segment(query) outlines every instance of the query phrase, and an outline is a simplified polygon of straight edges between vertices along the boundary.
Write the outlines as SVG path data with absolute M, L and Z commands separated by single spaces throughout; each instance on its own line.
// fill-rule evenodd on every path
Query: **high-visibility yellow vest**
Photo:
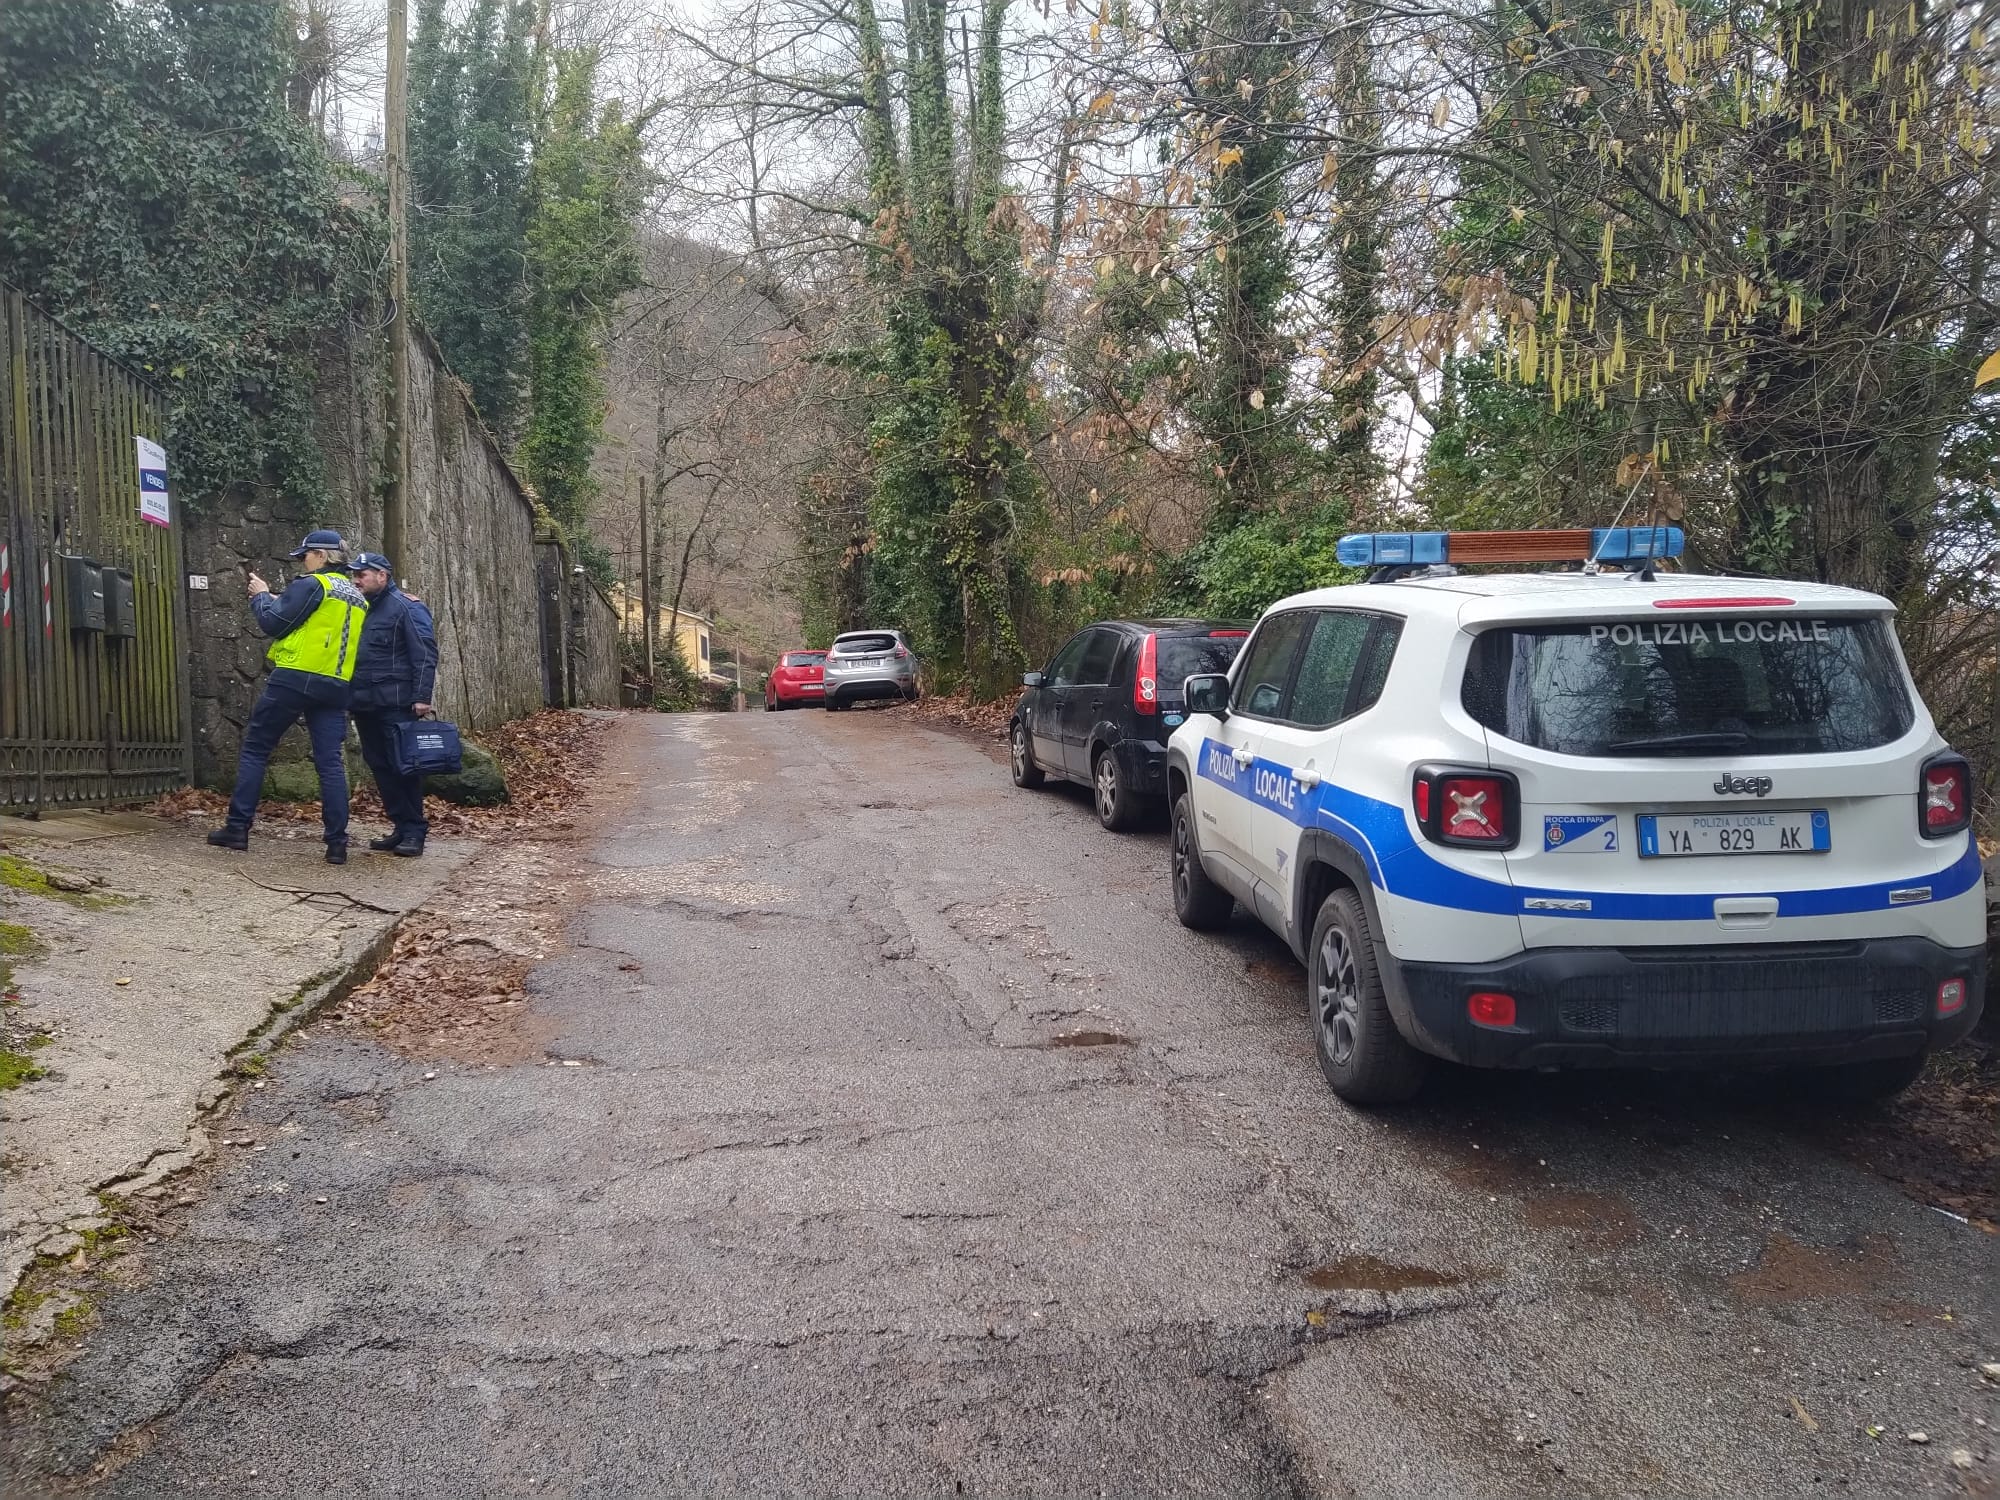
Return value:
M 271 664 L 348 682 L 354 676 L 368 599 L 350 579 L 337 573 L 324 571 L 311 575 L 324 591 L 321 603 L 299 627 L 272 642 L 267 653 Z

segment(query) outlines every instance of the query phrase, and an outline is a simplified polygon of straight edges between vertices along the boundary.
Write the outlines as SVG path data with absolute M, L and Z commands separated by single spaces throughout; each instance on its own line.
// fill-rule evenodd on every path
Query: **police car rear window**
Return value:
M 1628 622 L 1487 630 L 1474 643 L 1462 690 L 1462 704 L 1475 721 L 1510 740 L 1558 753 L 1589 756 L 1756 755 L 1851 752 L 1886 745 L 1909 731 L 1914 717 L 1893 638 L 1883 620 L 1768 617 Z

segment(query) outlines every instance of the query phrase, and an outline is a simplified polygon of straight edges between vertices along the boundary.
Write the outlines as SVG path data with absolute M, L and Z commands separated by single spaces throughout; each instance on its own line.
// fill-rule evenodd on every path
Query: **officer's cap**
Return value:
M 350 572 L 369 570 L 379 571 L 393 578 L 394 570 L 389 559 L 379 552 L 364 551 L 356 555 L 349 567 Z
M 304 539 L 299 547 L 288 555 L 294 559 L 302 559 L 308 551 L 317 550 L 337 552 L 344 550 L 345 544 L 343 539 L 337 531 L 322 529 L 310 532 Z

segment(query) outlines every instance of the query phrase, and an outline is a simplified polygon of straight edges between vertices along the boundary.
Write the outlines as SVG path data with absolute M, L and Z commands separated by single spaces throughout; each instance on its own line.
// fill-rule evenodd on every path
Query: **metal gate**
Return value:
M 158 445 L 164 438 L 163 406 L 155 389 L 39 311 L 17 289 L 0 282 L 0 491 L 4 491 L 5 527 L 0 532 L 0 812 L 139 801 L 187 783 L 192 756 L 180 507 L 169 498 L 157 446 L 142 455 L 142 439 Z

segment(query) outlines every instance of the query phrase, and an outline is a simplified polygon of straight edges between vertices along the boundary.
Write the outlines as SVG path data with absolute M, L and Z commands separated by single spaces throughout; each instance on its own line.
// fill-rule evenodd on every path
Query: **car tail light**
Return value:
M 1970 764 L 1954 753 L 1934 757 L 1925 763 L 1920 773 L 1918 813 L 1920 831 L 1925 837 L 1939 838 L 1962 832 L 1971 822 L 1972 780 Z
M 911 655 L 906 647 L 899 645 L 894 649 L 894 656 L 898 659 L 906 659 Z
M 1225 628 L 1209 631 L 1209 637 L 1217 639 L 1246 639 L 1250 632 L 1246 629 Z
M 1445 767 L 1418 767 L 1412 785 L 1412 806 L 1425 836 L 1434 843 L 1462 847 L 1510 849 L 1518 842 L 1519 792 L 1514 776 L 1504 772 L 1463 770 Z
M 1652 607 L 1671 610 L 1706 610 L 1792 606 L 1795 602 L 1792 598 L 1777 596 L 1735 596 L 1731 597 L 1704 597 L 1655 599 Z
M 1134 711 L 1141 714 L 1153 714 L 1157 709 L 1157 636 L 1149 632 L 1142 638 L 1136 670 L 1133 692 Z
M 1962 1010 L 1966 1002 L 1966 981 L 1962 978 L 1954 977 L 1943 981 L 1938 985 L 1936 996 L 1936 1014 L 1940 1017 L 1950 1016 Z
M 1516 1024 L 1517 1006 L 1513 996 L 1501 993 L 1479 992 L 1468 997 L 1467 1013 L 1470 1020 L 1477 1025 L 1495 1028 L 1510 1028 Z

